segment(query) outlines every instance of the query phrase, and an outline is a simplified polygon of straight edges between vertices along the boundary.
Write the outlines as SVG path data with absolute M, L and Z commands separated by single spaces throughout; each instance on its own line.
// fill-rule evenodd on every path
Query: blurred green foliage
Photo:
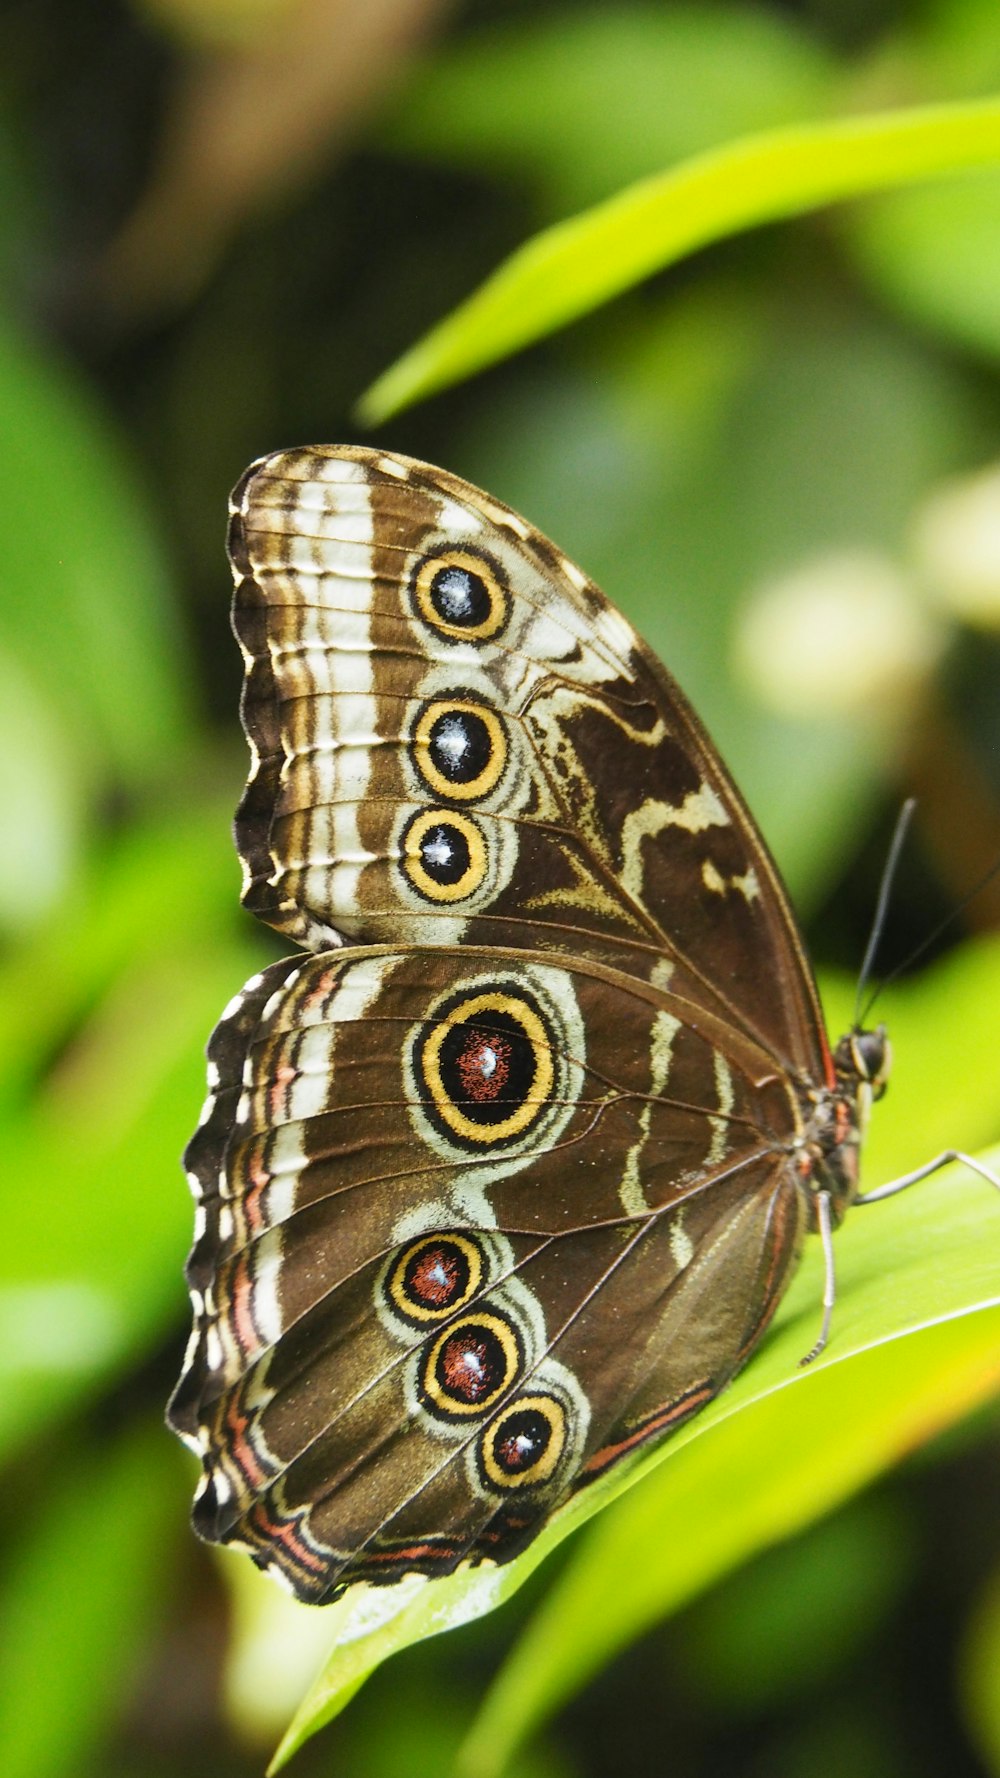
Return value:
M 244 777 L 222 545 L 227 490 L 250 457 L 283 444 L 349 438 L 359 393 L 529 235 L 639 178 L 748 131 L 997 93 L 1000 13 L 984 0 L 799 0 L 799 4 L 523 3 L 385 7 L 382 34 L 330 0 L 249 6 L 239 45 L 207 64 L 183 5 L 7 8 L 0 93 L 0 996 L 0 1414 L 5 1502 L 0 1590 L 0 1755 L 11 1778 L 258 1773 L 289 1718 L 288 1676 L 241 1711 L 231 1674 L 284 1604 L 263 1579 L 248 1613 L 229 1561 L 211 1562 L 186 1529 L 192 1466 L 156 1426 L 183 1349 L 190 1208 L 178 1160 L 203 1096 L 202 1044 L 224 1003 L 275 946 L 240 913 L 228 822 Z M 971 634 L 914 543 L 928 498 L 1000 457 L 998 174 L 984 172 L 722 242 L 511 362 L 379 429 L 378 441 L 457 469 L 524 511 L 594 574 L 678 675 L 725 752 L 798 897 L 837 1023 L 851 1016 L 841 975 L 861 958 L 887 831 L 902 795 L 920 794 L 917 846 L 898 888 L 885 963 L 922 941 L 1000 851 L 1000 622 Z M 503 1613 L 400 1654 L 293 1769 L 421 1777 L 458 1759 L 484 1778 L 530 1728 L 547 1725 L 517 1766 L 529 1778 L 658 1773 L 890 1778 L 1000 1773 L 997 1473 L 1000 1433 L 995 1404 L 932 1446 L 928 1438 L 996 1389 L 996 1309 L 967 1313 L 1000 1274 L 1000 1229 L 985 1186 L 951 1176 L 844 1229 L 840 1360 L 783 1389 L 813 1318 L 814 1255 L 770 1343 L 734 1390 L 604 1515 L 538 1569 Z M 997 886 L 972 901 L 923 967 L 879 1004 L 898 1038 L 898 1073 L 871 1137 L 869 1184 L 950 1144 L 979 1147 L 999 1136 Z M 894 574 L 903 606 L 937 639 L 922 668 L 862 703 L 815 658 L 785 664 L 794 679 L 819 674 L 814 714 L 790 714 L 744 664 L 740 626 L 768 586 L 840 562 L 847 596 L 858 551 Z M 301 1693 L 334 1636 L 339 1608 L 304 1617 Z M 327 88 L 308 47 L 335 36 Z

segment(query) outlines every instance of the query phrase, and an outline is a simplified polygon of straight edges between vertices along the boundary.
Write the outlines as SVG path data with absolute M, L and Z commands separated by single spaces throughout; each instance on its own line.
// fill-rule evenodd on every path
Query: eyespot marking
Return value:
M 568 1426 L 566 1408 L 554 1395 L 535 1393 L 517 1398 L 508 1405 L 482 1436 L 479 1459 L 482 1478 L 488 1486 L 502 1492 L 543 1484 L 553 1478 L 566 1446 Z
M 446 699 L 434 699 L 425 706 L 418 716 L 413 739 L 413 754 L 418 769 L 425 782 L 438 795 L 462 801 L 479 800 L 494 790 L 502 777 L 508 759 L 508 745 L 504 725 L 497 713 L 481 702 L 460 695 Z
M 413 1325 L 421 1326 L 447 1319 L 473 1298 L 482 1286 L 485 1273 L 484 1254 L 478 1241 L 465 1233 L 451 1232 L 422 1237 L 402 1250 L 391 1264 L 385 1279 L 385 1288 L 391 1308 Z
M 520 1337 L 513 1323 L 495 1312 L 483 1310 L 461 1317 L 444 1328 L 427 1350 L 420 1369 L 419 1388 L 424 1405 L 447 1419 L 483 1414 L 498 1401 L 522 1369 L 524 1360 Z
M 401 868 L 409 883 L 425 899 L 436 904 L 460 902 L 474 893 L 481 885 L 486 875 L 488 861 L 486 841 L 478 825 L 468 816 L 457 812 L 433 809 L 418 811 L 407 824 L 402 835 Z
M 494 639 L 506 625 L 510 612 L 510 597 L 506 576 L 498 563 L 483 551 L 446 547 L 428 555 L 418 564 L 411 582 L 411 595 L 417 615 L 438 634 L 453 639 L 484 641 Z
M 423 1088 L 425 1110 L 442 1133 L 475 1149 L 506 1144 L 519 1138 L 548 1107 L 555 1076 L 552 1036 L 539 1010 L 524 993 L 500 988 L 496 992 L 460 993 L 419 1034 L 413 1054 L 414 1074 Z

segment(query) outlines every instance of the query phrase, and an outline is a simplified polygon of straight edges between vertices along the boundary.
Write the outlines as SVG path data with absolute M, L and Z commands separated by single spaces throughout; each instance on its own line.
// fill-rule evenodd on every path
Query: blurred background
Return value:
M 0 13 L 0 1163 L 0 1754 L 6 1778 L 258 1774 L 324 1649 L 318 1615 L 281 1616 L 281 1596 L 237 1558 L 214 1560 L 186 1527 L 193 1464 L 161 1428 L 189 1317 L 181 1274 L 192 1214 L 178 1158 L 203 1098 L 203 1044 L 225 1001 L 279 947 L 241 913 L 229 826 L 245 767 L 223 545 L 228 490 L 251 457 L 285 445 L 361 438 L 351 407 L 369 381 L 534 230 L 710 144 L 770 125 L 999 89 L 1000 11 L 991 0 L 795 0 L 682 6 L 651 0 L 8 0 Z M 905 794 L 921 800 L 886 939 L 885 968 L 926 938 L 1000 853 L 1000 173 L 975 175 L 755 233 L 709 251 L 539 347 L 380 429 L 376 442 L 444 464 L 514 504 L 580 561 L 647 636 L 707 719 L 777 854 L 826 977 L 858 968 L 891 823 Z M 1000 1774 L 1000 1416 L 994 1406 L 940 1440 L 815 1530 L 762 1556 L 633 1648 L 563 1714 L 521 1765 L 527 1777 Z M 546 1582 L 545 1569 L 502 1614 L 398 1657 L 296 1762 L 299 1772 L 422 1778 L 445 1771 L 479 1694 Z M 957 953 L 995 955 L 1000 886 L 995 879 L 931 947 L 930 974 Z M 1000 1135 L 995 1038 L 974 1112 L 944 1137 L 971 1147 Z M 944 1083 L 983 1065 L 982 1040 L 951 1033 L 937 1063 Z

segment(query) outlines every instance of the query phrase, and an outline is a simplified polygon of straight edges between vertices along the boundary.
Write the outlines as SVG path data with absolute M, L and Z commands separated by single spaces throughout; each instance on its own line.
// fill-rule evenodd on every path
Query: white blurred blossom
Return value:
M 736 669 L 760 701 L 782 716 L 796 719 L 887 712 L 897 715 L 911 703 L 938 662 L 948 630 L 923 604 L 912 583 L 888 556 L 861 550 L 826 553 L 758 589 L 745 607 L 734 639 Z
M 949 484 L 927 500 L 916 517 L 913 534 L 914 562 L 931 598 L 949 615 L 979 627 L 1000 628 L 1000 465 L 994 465 L 978 473 Z

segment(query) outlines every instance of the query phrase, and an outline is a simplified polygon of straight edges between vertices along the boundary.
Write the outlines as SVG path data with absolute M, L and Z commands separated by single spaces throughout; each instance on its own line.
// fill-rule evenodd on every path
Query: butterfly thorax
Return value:
M 859 1156 L 872 1106 L 884 1093 L 891 1068 L 891 1048 L 883 1024 L 873 1030 L 852 1029 L 838 1042 L 832 1057 L 834 1084 L 811 1095 L 812 1101 L 803 1144 L 802 1171 L 813 1198 L 812 1212 L 815 1227 L 815 1193 L 828 1192 L 834 1225 L 838 1225 L 857 1194 L 859 1185 Z

